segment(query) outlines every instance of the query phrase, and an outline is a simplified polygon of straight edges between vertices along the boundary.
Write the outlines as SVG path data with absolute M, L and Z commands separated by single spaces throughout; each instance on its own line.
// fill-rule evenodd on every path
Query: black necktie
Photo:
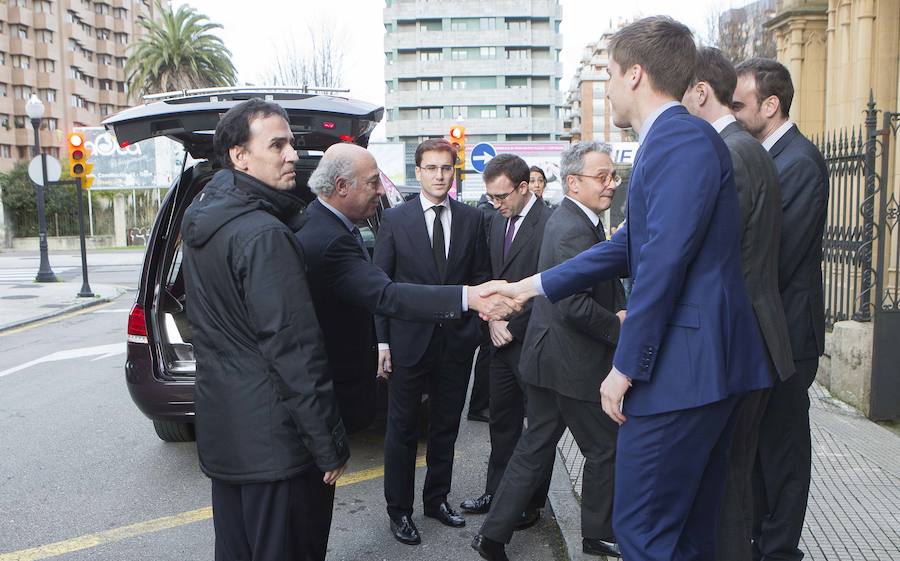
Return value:
M 362 250 L 363 255 L 365 256 L 367 260 L 370 260 L 370 256 L 364 242 L 361 232 L 357 226 L 352 229 L 352 234 L 353 234 Z
M 442 206 L 436 205 L 432 207 L 435 215 L 433 226 L 432 243 L 434 257 L 440 278 L 443 280 L 446 272 L 445 237 L 440 214 L 446 209 Z

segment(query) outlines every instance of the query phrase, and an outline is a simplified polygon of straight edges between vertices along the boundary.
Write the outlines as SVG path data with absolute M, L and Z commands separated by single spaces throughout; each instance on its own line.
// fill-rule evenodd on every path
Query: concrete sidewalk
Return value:
M 0 282 L 0 333 L 25 326 L 61 315 L 109 302 L 126 291 L 126 287 L 100 284 L 90 284 L 95 297 L 77 297 L 82 286 L 81 279 L 65 282 L 39 283 L 22 279 L 15 279 L 12 281 Z
M 900 561 L 900 436 L 870 421 L 855 410 L 835 399 L 818 384 L 814 384 L 810 392 L 811 407 L 810 414 L 813 452 L 812 481 L 807 513 L 800 547 L 810 561 Z M 566 431 L 558 445 L 561 461 L 556 461 L 551 502 L 572 560 L 589 559 L 581 551 L 579 507 L 584 459 L 570 433 Z

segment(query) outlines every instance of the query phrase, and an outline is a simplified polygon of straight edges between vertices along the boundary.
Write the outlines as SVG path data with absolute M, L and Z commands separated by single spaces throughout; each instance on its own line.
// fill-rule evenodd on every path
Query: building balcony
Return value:
M 481 0 L 457 0 L 453 2 L 415 2 L 402 0 L 384 9 L 384 21 L 419 19 L 433 19 L 451 17 L 475 17 L 484 10 L 486 3 Z M 553 18 L 562 19 L 562 9 L 555 0 L 533 0 L 529 2 L 523 2 L 519 0 L 491 0 L 490 5 L 491 14 L 514 14 L 518 17 Z M 491 17 L 487 15 L 478 17 Z
M 515 89 L 454 90 L 394 92 L 386 94 L 386 107 L 390 108 L 405 107 L 432 107 L 458 105 L 546 105 L 557 106 L 562 104 L 561 92 L 551 89 L 534 90 L 525 88 Z
M 94 14 L 94 27 L 99 28 L 112 29 L 114 18 L 110 15 Z
M 59 89 L 61 84 L 57 73 L 39 72 L 36 72 L 34 84 L 37 89 Z
M 33 23 L 34 29 L 48 29 L 57 32 L 59 29 L 59 21 L 56 14 L 50 14 L 43 12 L 34 13 Z
M 16 23 L 20 23 L 28 26 L 29 27 L 33 27 L 34 21 L 34 13 L 31 9 L 20 7 L 17 5 L 9 5 L 7 9 L 7 17 L 6 21 L 11 24 Z
M 608 81 L 609 77 L 608 73 L 604 70 L 583 70 L 581 74 L 581 81 Z
M 466 128 L 467 135 L 520 134 L 552 134 L 560 130 L 560 123 L 557 119 L 549 118 L 493 118 L 491 119 L 466 119 L 462 122 Z M 395 120 L 386 122 L 386 133 L 387 137 L 404 136 L 445 136 L 450 126 L 456 122 L 454 119 L 415 119 L 413 120 Z
M 133 35 L 133 29 L 129 21 L 125 19 L 120 19 L 112 18 L 112 24 L 111 29 L 115 32 L 123 32 Z
M 17 68 L 13 68 L 11 75 L 11 85 L 25 85 L 32 86 L 36 81 L 36 70 L 33 68 L 25 69 Z
M 96 64 L 96 78 L 101 79 L 122 80 L 117 75 L 116 69 L 114 65 Z
M 512 31 L 503 29 L 490 31 L 437 31 L 393 32 L 385 35 L 385 51 L 390 51 L 394 49 L 421 49 L 451 47 L 470 47 L 493 46 L 502 47 L 519 45 L 533 48 L 544 47 L 562 48 L 561 34 L 548 30 Z
M 74 122 L 78 122 L 83 124 L 83 126 L 99 126 L 103 118 L 99 114 L 99 113 L 82 108 L 72 108 L 72 112 L 70 114 Z
M 97 102 L 101 104 L 106 104 L 119 105 L 119 98 L 117 90 L 104 90 L 100 89 L 102 90 L 98 90 L 97 97 Z
M 15 37 L 11 37 L 9 41 L 9 49 L 8 54 L 20 54 L 28 56 L 33 56 L 35 51 L 35 45 L 32 39 L 26 39 Z
M 34 49 L 34 55 L 36 59 L 54 59 L 58 58 L 59 52 L 58 48 L 55 45 L 42 42 L 35 42 Z
M 540 59 L 512 60 L 502 59 L 478 59 L 470 61 L 456 60 L 397 62 L 385 66 L 385 78 L 389 80 L 393 78 L 409 78 L 433 76 L 475 76 L 524 75 L 562 77 L 562 63 L 548 59 L 544 60 Z
M 11 87 L 12 77 L 12 69 L 8 65 L 0 66 L 0 83 L 4 83 L 7 84 L 7 97 L 12 95 Z

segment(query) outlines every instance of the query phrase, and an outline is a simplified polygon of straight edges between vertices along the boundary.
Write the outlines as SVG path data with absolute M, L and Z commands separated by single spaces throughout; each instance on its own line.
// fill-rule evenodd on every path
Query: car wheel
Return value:
M 191 442 L 196 440 L 195 432 L 193 423 L 186 423 L 167 421 L 153 421 L 154 428 L 159 438 L 166 442 Z

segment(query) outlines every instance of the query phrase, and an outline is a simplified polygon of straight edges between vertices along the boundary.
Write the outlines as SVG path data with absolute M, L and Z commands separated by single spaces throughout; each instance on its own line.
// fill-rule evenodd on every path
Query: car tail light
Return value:
M 340 135 L 340 140 L 344 142 L 353 142 L 354 140 L 354 138 L 352 136 L 348 135 Z
M 326 121 L 322 123 L 323 128 L 328 129 L 334 129 L 336 125 L 334 122 L 330 121 Z
M 133 343 L 148 344 L 146 321 L 143 305 L 135 304 L 132 308 L 128 318 L 127 333 L 127 341 Z

